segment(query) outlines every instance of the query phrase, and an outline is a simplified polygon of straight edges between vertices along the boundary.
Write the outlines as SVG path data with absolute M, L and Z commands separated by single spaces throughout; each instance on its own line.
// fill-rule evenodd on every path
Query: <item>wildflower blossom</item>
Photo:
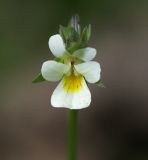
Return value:
M 55 57 L 55 59 L 46 61 L 43 64 L 41 70 L 41 74 L 39 74 L 37 78 L 33 81 L 34 83 L 41 82 L 45 80 L 54 82 L 59 81 L 60 82 L 54 91 L 51 97 L 51 105 L 54 107 L 62 107 L 72 109 L 80 109 L 85 108 L 89 106 L 91 102 L 91 94 L 89 89 L 86 83 L 96 83 L 99 87 L 104 87 L 100 79 L 100 74 L 101 70 L 99 62 L 92 61 L 95 57 L 97 52 L 95 48 L 88 47 L 88 42 L 90 38 L 91 32 L 91 26 L 89 25 L 84 28 L 81 33 L 81 28 L 78 22 L 78 16 L 73 16 L 68 27 L 60 26 L 59 33 L 50 37 L 48 43 L 50 50 Z
M 64 41 L 60 34 L 57 34 L 52 36 L 49 39 L 49 47 L 51 51 L 54 56 L 60 59 L 60 61 L 51 60 L 44 62 L 41 69 L 41 73 L 44 79 L 48 81 L 53 81 L 53 82 L 61 80 L 60 82 L 54 91 L 51 97 L 51 103 L 53 107 L 61 107 L 73 109 L 80 109 L 85 108 L 89 106 L 91 101 L 91 94 L 86 82 L 93 83 L 97 83 L 100 79 L 100 74 L 101 70 L 99 62 L 91 61 L 96 55 L 96 49 L 89 47 L 81 48 L 76 50 L 72 53 L 69 52 L 66 48 L 65 42 Z

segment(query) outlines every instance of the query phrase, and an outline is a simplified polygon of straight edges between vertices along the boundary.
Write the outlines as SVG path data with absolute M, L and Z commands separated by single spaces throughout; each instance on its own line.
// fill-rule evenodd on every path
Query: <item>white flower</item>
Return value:
M 45 80 L 50 81 L 57 81 L 61 80 L 61 81 L 56 88 L 53 93 L 51 97 L 51 103 L 53 107 L 62 107 L 72 109 L 80 109 L 85 108 L 89 106 L 91 101 L 91 94 L 87 86 L 86 81 L 90 83 L 95 83 L 100 80 L 100 73 L 101 71 L 99 62 L 91 61 L 95 56 L 96 54 L 96 49 L 88 47 L 87 48 L 79 49 L 73 53 L 71 54 L 66 50 L 65 45 L 62 38 L 58 33 L 57 35 L 51 36 L 49 40 L 49 47 L 54 56 L 57 57 L 63 58 L 63 63 L 62 62 L 58 62 L 51 60 L 44 62 L 41 69 L 42 76 L 43 76 Z M 67 57 L 65 61 L 64 57 Z

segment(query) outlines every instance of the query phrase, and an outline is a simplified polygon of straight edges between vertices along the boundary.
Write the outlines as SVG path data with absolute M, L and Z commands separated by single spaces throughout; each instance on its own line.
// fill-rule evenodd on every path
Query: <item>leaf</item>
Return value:
M 82 42 L 87 43 L 88 43 L 89 40 L 91 35 L 91 25 L 90 24 L 84 28 L 82 34 Z
M 45 80 L 42 75 L 43 74 L 39 73 L 36 78 L 31 82 L 34 83 L 39 83 L 45 81 Z
M 95 83 L 96 85 L 102 88 L 106 88 L 102 81 L 103 80 L 99 80 L 99 81 Z

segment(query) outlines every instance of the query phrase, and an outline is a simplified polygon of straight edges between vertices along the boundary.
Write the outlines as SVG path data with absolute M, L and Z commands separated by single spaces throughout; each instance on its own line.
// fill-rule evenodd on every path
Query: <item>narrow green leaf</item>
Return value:
M 39 74 L 38 74 L 36 78 L 31 82 L 33 83 L 37 83 L 45 81 L 45 80 L 42 75 L 41 73 Z
M 102 81 L 103 80 L 99 80 L 99 81 L 95 83 L 96 85 L 102 88 L 106 88 Z

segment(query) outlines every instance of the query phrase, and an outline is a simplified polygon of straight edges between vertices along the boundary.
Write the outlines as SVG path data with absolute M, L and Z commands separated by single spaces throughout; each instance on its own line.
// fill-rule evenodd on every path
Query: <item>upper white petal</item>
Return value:
M 58 57 L 62 57 L 66 52 L 65 45 L 62 38 L 59 34 L 55 34 L 57 35 L 54 35 L 49 38 L 49 43 L 48 41 L 49 47 L 54 56 Z
M 51 103 L 53 107 L 59 107 L 63 108 L 61 107 L 72 109 L 80 109 L 85 108 L 89 106 L 91 101 L 91 94 L 84 79 L 83 78 L 82 86 L 81 90 L 78 91 L 80 92 L 70 93 L 65 90 L 63 84 L 64 86 L 64 81 L 62 78 L 62 80 L 56 88 L 53 93 L 51 97 Z
M 80 49 L 75 51 L 73 54 L 75 56 L 80 59 L 85 61 L 89 61 L 93 59 L 96 55 L 97 52 L 95 48 L 92 48 L 88 47 L 86 48 Z
M 57 81 L 61 79 L 63 75 L 64 74 L 68 72 L 70 68 L 70 65 L 62 64 L 64 63 L 59 63 L 55 61 L 47 61 L 43 63 L 41 70 L 42 75 L 45 80 L 50 81 Z
M 89 83 L 95 83 L 100 80 L 100 74 L 101 70 L 100 65 L 99 63 L 94 61 L 89 61 L 91 62 L 87 62 L 75 65 L 75 68 L 78 73 L 82 74 Z

